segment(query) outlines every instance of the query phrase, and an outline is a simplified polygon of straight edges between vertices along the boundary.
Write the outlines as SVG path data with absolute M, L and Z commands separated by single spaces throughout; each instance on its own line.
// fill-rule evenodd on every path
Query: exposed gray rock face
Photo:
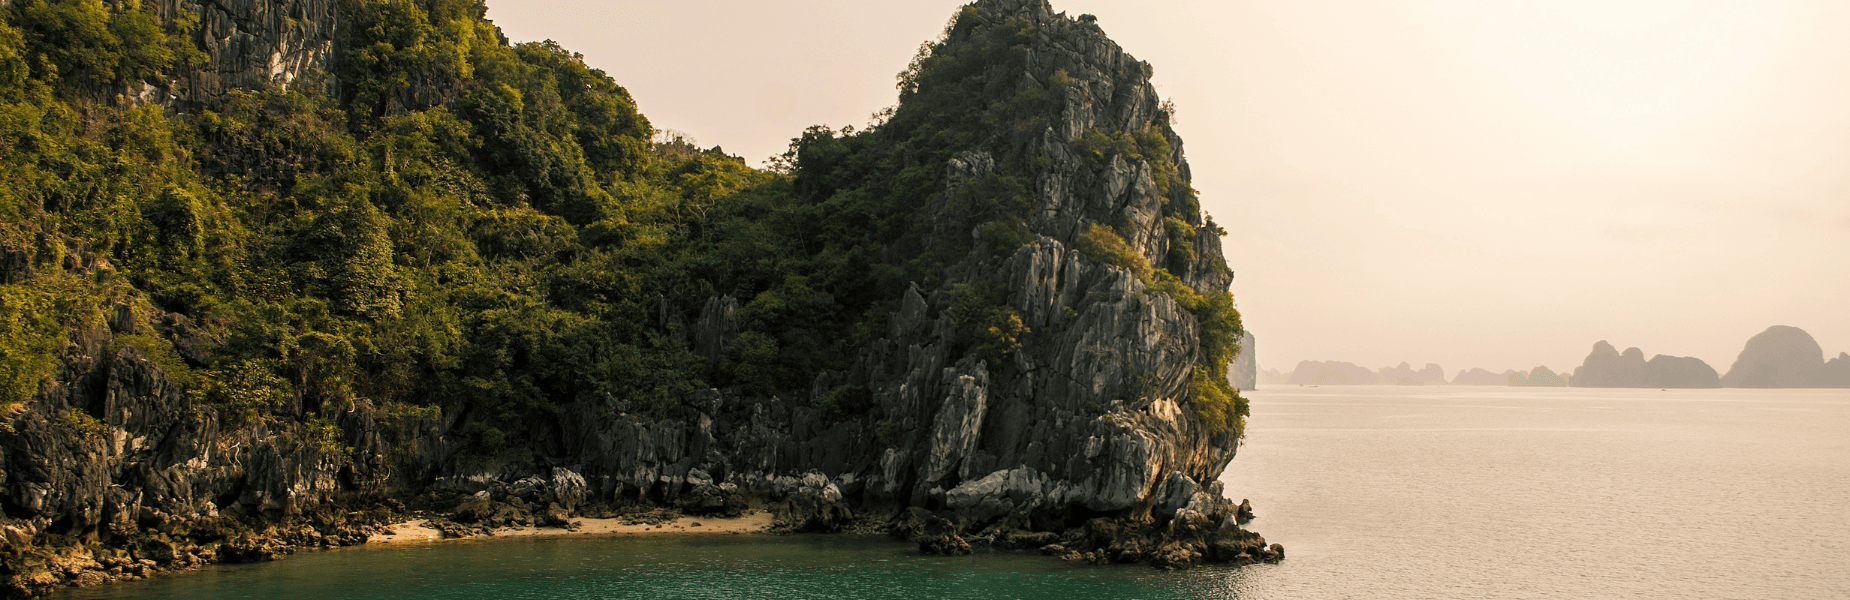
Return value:
M 156 14 L 168 21 L 190 16 L 199 20 L 195 38 L 208 59 L 162 89 L 150 86 L 141 90 L 142 100 L 168 105 L 177 101 L 188 106 L 214 106 L 225 93 L 235 90 L 258 90 L 272 85 L 286 88 L 306 78 L 333 91 L 338 84 L 332 75 L 340 33 L 335 0 L 157 0 L 151 4 Z
M 1255 390 L 1258 382 L 1258 368 L 1256 362 L 1256 353 L 1255 340 L 1251 331 L 1247 331 L 1242 339 L 1240 352 L 1234 361 L 1230 363 L 1229 378 L 1235 388 L 1244 391 Z
M 5 495 L 19 503 L 6 517 L 43 526 L 65 518 L 77 530 L 145 511 L 190 517 L 216 512 L 214 501 L 234 500 L 259 511 L 300 512 L 346 487 L 338 474 L 348 461 L 314 447 L 291 443 L 262 424 L 227 426 L 211 409 L 198 407 L 182 398 L 177 387 L 132 345 L 108 355 L 107 334 L 94 334 L 84 337 L 96 343 L 73 348 L 68 378 L 49 385 L 11 421 L 12 431 L 0 433 Z
M 1824 387 L 1837 374 L 1827 373 L 1822 349 L 1810 335 L 1801 329 L 1787 326 L 1773 326 L 1749 339 L 1744 348 L 1726 375 L 1721 378 L 1721 387 L 1756 388 L 1795 388 Z
M 708 359 L 710 364 L 717 365 L 721 360 L 723 351 L 738 334 L 737 316 L 738 302 L 731 295 L 720 297 L 710 298 L 701 311 L 695 326 L 693 345 L 696 352 Z
M 122 305 L 74 331 L 60 373 L 28 401 L 7 411 L 0 433 L 0 531 L 5 537 L 0 594 L 16 598 L 43 594 L 60 585 L 88 585 L 214 561 L 237 562 L 274 559 L 299 547 L 336 546 L 363 542 L 373 529 L 363 522 L 381 522 L 390 509 L 370 511 L 371 517 L 319 519 L 320 528 L 298 527 L 254 537 L 251 520 L 302 523 L 309 511 L 320 511 L 343 496 L 371 494 L 392 483 L 382 470 L 389 449 L 364 400 L 325 413 L 345 434 L 334 440 L 309 434 L 297 420 L 226 416 L 186 397 L 164 370 L 132 343 L 120 343 L 123 332 L 154 332 L 183 346 L 187 333 L 169 316 L 149 315 Z M 49 571 L 31 560 L 36 546 L 66 544 L 98 536 L 141 549 L 139 560 L 80 550 Z M 299 396 L 283 404 L 282 411 L 304 410 Z

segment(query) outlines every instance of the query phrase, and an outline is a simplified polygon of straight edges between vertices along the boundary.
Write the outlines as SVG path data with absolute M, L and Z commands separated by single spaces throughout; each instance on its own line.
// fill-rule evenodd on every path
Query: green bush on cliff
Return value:
M 62 347 L 65 336 L 64 328 L 54 317 L 60 309 L 69 310 L 74 307 L 59 307 L 51 295 L 29 286 L 13 284 L 0 285 L 0 406 L 10 406 L 25 400 L 37 392 L 42 382 L 52 374 L 57 364 L 57 351 Z
M 1200 358 L 1191 375 L 1189 402 L 1212 431 L 1243 431 L 1243 420 L 1249 413 L 1247 400 L 1225 378 L 1227 366 L 1240 351 L 1239 344 L 1244 332 L 1239 313 L 1229 292 L 1224 291 L 1201 293 L 1188 286 L 1166 270 L 1158 270 L 1153 273 L 1150 287 L 1167 295 L 1195 316 L 1200 338 Z
M 1134 249 L 1109 226 L 1093 223 L 1079 235 L 1076 242 L 1078 250 L 1088 258 L 1096 262 L 1117 266 L 1128 270 L 1141 280 L 1148 282 L 1153 273 L 1147 259 Z
M 133 347 L 145 358 L 156 365 L 171 383 L 184 390 L 197 385 L 199 381 L 193 368 L 184 360 L 167 340 L 152 335 L 123 333 L 115 335 L 107 356 L 114 357 L 123 347 Z
M 62 415 L 63 424 L 84 437 L 96 439 L 104 438 L 109 435 L 111 428 L 107 423 L 89 414 L 76 410 L 69 410 Z
M 288 396 L 290 387 L 287 381 L 275 375 L 273 367 L 258 360 L 247 360 L 221 366 L 205 374 L 202 379 L 205 383 L 194 396 L 220 408 L 231 423 L 238 424 L 251 420 L 265 418 Z

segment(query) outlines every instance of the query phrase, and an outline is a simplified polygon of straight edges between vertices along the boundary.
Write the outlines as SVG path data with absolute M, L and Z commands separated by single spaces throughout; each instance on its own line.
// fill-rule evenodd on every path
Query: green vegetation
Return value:
M 0 285 L 0 406 L 10 406 L 29 398 L 56 367 L 56 352 L 61 346 L 65 336 L 63 328 L 53 317 L 61 307 L 54 306 L 54 298 L 41 290 L 21 285 Z
M 246 360 L 241 362 L 226 364 L 210 372 L 204 379 L 206 384 L 193 390 L 196 398 L 201 399 L 217 407 L 235 424 L 254 419 L 264 419 L 287 398 L 290 387 L 286 381 L 276 376 L 273 368 L 258 360 Z
M 93 416 L 79 411 L 72 410 L 63 414 L 63 424 L 85 437 L 92 438 L 102 438 L 108 435 L 110 430 L 108 424 Z
M 982 246 L 1003 254 L 1032 241 L 1033 152 L 1072 77 L 1060 72 L 1042 86 L 995 86 L 990 74 L 1024 66 L 1021 48 L 1038 34 L 1025 21 L 958 45 L 927 44 L 900 80 L 900 104 L 870 129 L 810 127 L 769 172 L 682 140 L 652 143 L 655 130 L 623 87 L 551 41 L 507 45 L 475 0 L 341 0 L 337 5 L 351 46 L 340 64 L 338 96 L 310 78 L 286 88 L 233 92 L 198 114 L 172 114 L 124 95 L 204 59 L 189 37 L 199 24 L 187 19 L 165 22 L 137 2 L 22 0 L 0 18 L 0 258 L 24 257 L 26 279 L 0 284 L 0 403 L 21 402 L 54 372 L 70 330 L 124 304 L 182 314 L 212 345 L 209 355 L 182 354 L 174 331 L 138 329 L 116 339 L 160 365 L 201 410 L 217 410 L 229 423 L 292 420 L 325 452 L 343 448 L 336 415 L 358 402 L 372 403 L 388 431 L 412 432 L 455 414 L 468 451 L 482 457 L 550 439 L 549 420 L 575 402 L 619 398 L 637 410 L 667 416 L 694 389 L 725 386 L 755 398 L 815 404 L 832 420 L 861 419 L 873 404 L 868 388 L 849 384 L 811 398 L 816 373 L 849 367 L 857 345 L 879 336 L 907 284 L 943 287 L 946 267 Z M 1079 145 L 1099 161 L 1118 155 L 1150 161 L 1165 201 L 1165 231 L 1174 250 L 1156 270 L 1108 227 L 1093 226 L 1079 244 L 1092 259 L 1128 268 L 1201 318 L 1205 358 L 1190 401 L 1209 422 L 1236 427 L 1245 403 L 1218 378 L 1239 334 L 1239 317 L 1225 293 L 1199 294 L 1169 274 L 1192 263 L 1194 227 L 1175 217 L 1198 209 L 1177 172 L 1164 128 L 1129 133 L 1087 133 Z M 963 346 L 1000 365 L 1033 333 L 993 289 L 978 283 L 951 287 Z M 717 359 L 693 351 L 688 310 L 719 294 L 740 298 L 738 336 Z M 946 163 L 979 143 L 995 151 L 997 165 L 945 195 Z M 876 433 L 891 444 L 898 426 L 882 422 Z
M 1133 248 L 1111 227 L 1093 223 L 1079 237 L 1076 244 L 1079 251 L 1092 261 L 1124 268 L 1140 279 L 1148 283 L 1153 273 L 1147 259 Z

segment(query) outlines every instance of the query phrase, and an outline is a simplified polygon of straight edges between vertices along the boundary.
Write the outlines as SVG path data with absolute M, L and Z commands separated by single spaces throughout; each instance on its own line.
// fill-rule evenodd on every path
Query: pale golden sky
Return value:
M 1142 1 L 1078 0 L 1053 4 L 1070 14 L 1090 13 L 1128 52 L 1155 65 L 1158 90 L 1180 107 L 1178 123 L 1206 210 L 1226 227 L 1234 294 L 1258 341 L 1260 366 L 1287 370 L 1303 359 L 1352 361 L 1367 367 L 1438 362 L 1451 374 L 1462 368 L 1572 368 L 1598 339 L 1656 354 L 1696 356 L 1725 372 L 1747 338 L 1776 323 L 1804 328 L 1833 356 L 1850 346 L 1850 1 L 1708 0 Z M 861 125 L 895 98 L 894 75 L 963 3 L 953 0 L 797 0 L 647 2 L 490 0 L 490 16 L 516 41 L 554 38 L 627 87 L 653 122 L 757 161 L 778 153 L 807 125 Z

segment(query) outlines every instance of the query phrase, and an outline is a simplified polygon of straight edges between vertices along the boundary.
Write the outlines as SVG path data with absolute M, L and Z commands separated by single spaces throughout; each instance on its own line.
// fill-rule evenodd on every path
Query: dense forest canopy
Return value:
M 1030 240 L 1032 153 L 1017 151 L 1036 140 L 1059 100 L 1040 90 L 998 95 L 984 76 L 1034 31 L 993 34 L 972 45 L 928 44 L 900 80 L 900 103 L 866 130 L 810 128 L 767 171 L 679 139 L 662 139 L 622 86 L 551 41 L 508 44 L 477 0 L 339 0 L 347 48 L 331 78 L 227 94 L 220 103 L 196 109 L 140 102 L 137 94 L 202 59 L 188 17 L 163 19 L 133 0 L 25 0 L 0 13 L 0 394 L 8 404 L 23 401 L 56 370 L 69 333 L 120 310 L 175 316 L 116 339 L 152 358 L 197 402 L 240 421 L 289 420 L 332 447 L 340 442 L 329 415 L 362 401 L 407 424 L 441 415 L 458 425 L 473 456 L 545 446 L 547 417 L 575 398 L 616 397 L 643 411 L 667 411 L 697 389 L 719 386 L 762 401 L 819 403 L 837 418 L 858 418 L 866 403 L 852 388 L 813 393 L 816 374 L 850 364 L 857 344 L 879 336 L 908 285 L 948 289 L 969 350 L 999 360 L 1031 334 L 990 289 L 945 280 L 945 267 L 971 252 L 1006 252 Z M 1190 390 L 1194 410 L 1211 423 L 1237 428 L 1246 406 L 1221 376 L 1240 336 L 1238 314 L 1225 290 L 1193 290 L 1176 278 L 1191 262 L 1189 216 L 1200 212 L 1160 132 L 1092 132 L 1076 142 L 1098 161 L 1117 155 L 1148 159 L 1158 174 L 1173 256 L 1151 265 L 1106 223 L 1085 231 L 1080 249 L 1095 260 L 1125 267 L 1196 314 L 1202 326 L 1202 357 Z M 689 338 L 689 314 L 716 295 L 738 298 L 738 334 L 719 355 L 702 355 Z M 947 160 L 978 143 L 996 149 L 996 171 L 955 194 L 941 194 Z

